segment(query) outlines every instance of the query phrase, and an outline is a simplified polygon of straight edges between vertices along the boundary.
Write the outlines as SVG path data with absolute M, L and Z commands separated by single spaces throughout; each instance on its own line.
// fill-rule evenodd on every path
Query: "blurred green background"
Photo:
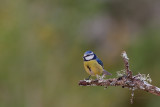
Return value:
M 152 84 L 160 87 L 160 36 L 160 0 L 99 0 L 2 0 L 0 4 L 0 107 L 136 107 L 158 107 L 160 104 L 160 97 L 138 90 L 135 91 L 134 105 L 130 103 L 131 92 L 127 89 L 123 89 L 120 87 L 109 87 L 105 89 L 102 87 L 86 87 L 78 86 L 79 80 L 82 80 L 89 75 L 85 72 L 84 72 L 82 56 L 85 51 L 90 50 L 94 51 L 99 57 L 103 61 L 105 69 L 114 74 L 110 78 L 116 77 L 116 72 L 123 69 L 123 61 L 120 55 L 123 50 L 126 50 L 130 60 L 130 68 L 134 74 L 141 73 L 150 74 L 153 81 Z

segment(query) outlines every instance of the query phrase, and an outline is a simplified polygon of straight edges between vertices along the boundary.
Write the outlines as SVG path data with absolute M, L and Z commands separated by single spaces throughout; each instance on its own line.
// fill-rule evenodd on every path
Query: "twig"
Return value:
M 122 58 L 123 58 L 126 70 L 126 73 L 127 77 L 131 79 L 132 77 L 132 73 L 130 69 L 129 68 L 129 61 L 128 63 L 129 59 L 125 51 L 123 51 L 122 54 Z
M 140 89 L 153 94 L 159 96 L 160 96 L 160 88 L 159 88 L 148 83 L 148 81 L 151 81 L 150 77 L 148 80 L 148 75 L 146 76 L 143 75 L 145 74 L 138 74 L 134 76 L 133 77 L 132 72 L 129 68 L 129 57 L 128 59 L 127 55 L 125 51 L 123 52 L 122 53 L 122 57 L 124 61 L 126 73 L 127 74 L 118 78 L 106 79 L 90 80 L 80 80 L 79 85 L 82 86 L 102 86 L 106 87 L 111 86 L 122 86 L 123 89 L 125 87 L 130 89 L 132 90 L 131 99 L 131 103 L 133 103 L 133 100 L 134 92 L 136 89 Z

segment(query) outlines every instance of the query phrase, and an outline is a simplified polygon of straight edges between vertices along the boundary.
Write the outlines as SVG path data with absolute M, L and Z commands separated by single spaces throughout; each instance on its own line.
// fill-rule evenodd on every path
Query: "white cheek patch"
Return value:
M 89 55 L 91 56 L 86 56 L 85 58 L 86 60 L 90 60 L 94 58 L 94 55 Z

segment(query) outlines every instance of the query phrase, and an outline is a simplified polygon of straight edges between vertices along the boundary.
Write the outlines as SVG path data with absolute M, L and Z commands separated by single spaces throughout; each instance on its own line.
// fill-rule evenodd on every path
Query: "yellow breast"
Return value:
M 92 60 L 88 61 L 84 61 L 84 66 L 85 70 L 88 74 L 93 76 L 102 74 L 103 70 L 103 67 L 99 64 L 98 63 L 96 60 Z

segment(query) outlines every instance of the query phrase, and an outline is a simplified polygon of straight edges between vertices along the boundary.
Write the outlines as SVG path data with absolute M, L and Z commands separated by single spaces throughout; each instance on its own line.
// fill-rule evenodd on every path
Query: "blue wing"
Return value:
M 100 59 L 96 58 L 96 61 L 104 68 L 103 65 L 103 63 Z M 113 75 L 107 71 L 104 69 L 103 69 L 103 74 L 108 75 Z
M 100 59 L 96 58 L 96 60 L 103 68 L 103 63 Z

